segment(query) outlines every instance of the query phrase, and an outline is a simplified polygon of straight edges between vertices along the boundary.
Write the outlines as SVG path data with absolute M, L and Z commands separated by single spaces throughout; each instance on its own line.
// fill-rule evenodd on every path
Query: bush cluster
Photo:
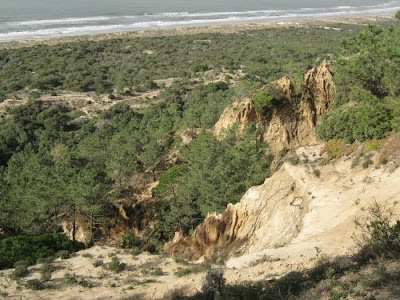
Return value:
M 29 264 L 34 264 L 38 259 L 48 257 L 54 256 L 58 251 L 63 250 L 69 252 L 77 251 L 84 248 L 84 244 L 82 243 L 70 241 L 64 234 L 58 233 L 53 234 L 45 234 L 37 236 L 17 236 L 6 238 L 0 240 L 0 269 L 10 268 L 15 264 L 13 263 L 24 260 Z

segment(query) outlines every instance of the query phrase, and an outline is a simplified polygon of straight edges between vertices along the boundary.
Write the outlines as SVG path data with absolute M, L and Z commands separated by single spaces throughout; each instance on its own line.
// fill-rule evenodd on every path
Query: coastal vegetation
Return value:
M 336 64 L 335 76 L 336 90 L 335 108 L 328 114 L 318 128 L 317 133 L 320 138 L 325 140 L 334 139 L 343 139 L 350 143 L 356 141 L 363 141 L 371 139 L 382 139 L 391 131 L 400 129 L 399 117 L 400 91 L 399 85 L 400 75 L 398 66 L 400 62 L 400 29 L 396 27 L 384 28 L 374 25 L 370 25 L 356 37 L 344 40 Z
M 95 41 L 81 41 L 51 46 L 47 45 L 0 50 L 0 94 L 2 98 L 24 88 L 38 89 L 42 92 L 62 90 L 83 91 L 95 91 L 100 94 L 115 91 L 119 93 L 131 93 L 155 87 L 154 80 L 179 77 L 186 78 L 197 77 L 197 72 L 216 71 L 226 69 L 232 71 L 243 68 L 249 76 L 261 76 L 267 81 L 275 80 L 286 74 L 291 75 L 300 86 L 304 72 L 324 58 L 336 52 L 340 40 L 347 35 L 353 36 L 360 30 L 360 26 L 340 24 L 340 30 L 330 30 L 328 35 L 325 29 L 317 26 L 302 28 L 274 28 L 262 30 L 244 31 L 228 34 L 219 33 L 135 38 L 125 38 Z
M 262 182 L 270 173 L 269 167 L 271 160 L 266 153 L 268 146 L 261 142 L 258 129 L 251 125 L 238 137 L 232 130 L 221 140 L 206 131 L 216 123 L 224 108 L 238 98 L 252 94 L 266 82 L 277 79 L 284 74 L 291 75 L 299 92 L 301 88 L 302 74 L 311 66 L 333 54 L 343 34 L 353 36 L 360 28 L 353 25 L 340 25 L 340 30 L 332 30 L 330 35 L 321 34 L 327 29 L 318 27 L 285 29 L 281 28 L 239 32 L 232 34 L 203 34 L 183 36 L 105 40 L 96 42 L 87 41 L 0 50 L 0 92 L 3 98 L 13 98 L 18 101 L 20 91 L 28 91 L 29 99 L 28 104 L 12 108 L 0 123 L 0 227 L 9 234 L 39 234 L 58 231 L 62 219 L 68 221 L 73 227 L 71 239 L 75 240 L 75 228 L 80 216 L 84 216 L 91 233 L 90 241 L 95 239 L 95 230 L 112 211 L 112 201 L 130 189 L 132 176 L 139 176 L 149 181 L 160 179 L 161 185 L 153 191 L 157 204 L 158 218 L 152 240 L 157 248 L 172 237 L 174 231 L 191 232 L 210 211 L 221 211 L 228 202 L 237 202 L 249 187 Z M 146 109 L 135 110 L 124 104 L 117 104 L 91 120 L 79 119 L 80 114 L 61 105 L 52 105 L 38 100 L 42 94 L 55 94 L 63 90 L 103 93 L 115 95 L 130 94 L 158 87 L 154 80 L 176 78 L 170 87 L 161 86 L 160 101 Z M 221 81 L 192 85 L 190 78 L 206 78 L 209 71 L 217 73 L 224 70 L 229 73 L 241 70 L 247 74 L 234 85 Z M 199 128 L 203 130 L 188 146 L 180 145 L 178 132 L 187 129 L 193 132 Z M 167 162 L 166 155 L 172 151 L 181 153 L 176 163 Z M 113 96 L 110 101 L 119 101 Z
M 83 245 L 75 243 L 77 223 L 83 220 L 90 233 L 90 245 L 96 241 L 96 231 L 113 212 L 113 201 L 129 194 L 138 183 L 160 182 L 151 192 L 155 205 L 155 218 L 150 231 L 144 231 L 142 240 L 130 233 L 122 239 L 125 248 L 138 247 L 152 252 L 157 251 L 178 231 L 190 235 L 211 211 L 221 212 L 227 204 L 238 202 L 247 189 L 260 183 L 271 174 L 272 158 L 256 124 L 248 124 L 239 134 L 236 126 L 221 136 L 213 135 L 212 129 L 225 108 L 240 97 L 252 96 L 256 108 L 265 115 L 272 109 L 280 106 L 286 99 L 269 83 L 287 74 L 294 83 L 294 99 L 301 94 L 304 72 L 326 59 L 335 60 L 334 77 L 336 88 L 334 107 L 318 126 L 317 135 L 334 149 L 347 143 L 384 138 L 391 132 L 400 128 L 399 101 L 400 28 L 393 26 L 377 26 L 337 25 L 335 30 L 316 26 L 242 31 L 232 34 L 206 34 L 144 38 L 119 38 L 93 42 L 86 41 L 0 50 L 0 100 L 9 99 L 19 100 L 19 93 L 25 92 L 30 96 L 26 104 L 10 109 L 0 123 L 0 229 L 10 236 L 0 240 L 0 268 L 7 268 L 26 255 L 27 247 L 34 249 L 28 263 L 63 250 L 74 251 Z M 110 101 L 118 102 L 118 97 L 156 89 L 161 91 L 156 101 L 144 109 L 135 109 L 124 103 L 117 104 L 89 119 L 80 118 L 80 113 L 62 105 L 53 105 L 39 100 L 42 95 L 54 95 L 62 91 L 95 92 L 100 95 L 107 95 Z M 327 262 L 321 268 L 307 273 L 290 273 L 271 287 L 276 296 L 299 294 L 305 286 L 313 286 L 318 279 L 329 279 L 343 271 L 335 262 Z M 62 220 L 72 225 L 72 242 L 67 242 L 65 235 L 59 234 Z M 106 266 L 117 273 L 123 266 L 116 257 Z M 228 74 L 223 80 L 206 80 L 209 72 Z M 232 83 L 229 77 L 236 72 L 244 72 L 244 76 Z M 249 293 L 258 293 L 266 286 L 249 286 Z M 223 284 L 222 274 L 211 274 L 209 280 L 214 276 Z M 155 81 L 173 79 L 169 86 Z M 189 135 L 190 142 L 183 142 L 185 132 Z M 21 266 L 21 274 L 25 274 L 26 266 Z M 347 37 L 340 47 L 339 42 L 343 37 Z M 182 275 L 190 269 L 180 269 Z M 68 275 L 64 280 L 74 282 Z M 313 175 L 320 177 L 317 169 Z M 397 226 L 389 229 L 397 232 Z

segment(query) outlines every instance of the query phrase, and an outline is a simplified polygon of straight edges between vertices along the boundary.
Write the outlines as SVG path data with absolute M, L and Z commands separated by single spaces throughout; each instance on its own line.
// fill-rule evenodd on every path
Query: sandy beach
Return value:
M 201 25 L 188 27 L 184 27 L 164 29 L 155 29 L 132 31 L 117 32 L 97 34 L 73 36 L 42 38 L 28 39 L 9 41 L 0 41 L 0 49 L 11 49 L 15 48 L 26 47 L 43 44 L 52 45 L 63 43 L 85 41 L 96 41 L 108 39 L 125 38 L 133 38 L 163 36 L 188 35 L 210 33 L 217 33 L 228 34 L 242 31 L 255 30 L 259 30 L 267 28 L 287 28 L 296 27 L 319 26 L 334 26 L 334 24 L 357 24 L 380 23 L 394 20 L 394 13 L 385 13 L 374 15 L 363 15 L 341 16 L 322 18 L 318 18 L 296 19 L 280 21 L 281 20 L 245 23 L 236 23 L 213 25 Z

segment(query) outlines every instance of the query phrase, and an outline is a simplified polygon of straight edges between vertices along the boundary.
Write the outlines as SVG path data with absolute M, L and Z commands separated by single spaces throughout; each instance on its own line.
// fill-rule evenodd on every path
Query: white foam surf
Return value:
M 186 12 L 173 12 L 154 14 L 145 14 L 129 16 L 103 16 L 80 18 L 72 18 L 41 20 L 34 20 L 18 22 L 8 22 L 8 28 L 2 29 L 0 24 L 0 41 L 5 41 L 38 38 L 44 38 L 64 36 L 73 36 L 121 31 L 127 31 L 170 28 L 178 27 L 216 24 L 273 21 L 277 20 L 282 21 L 290 19 L 328 17 L 362 14 L 377 14 L 399 10 L 400 8 L 400 1 L 390 1 L 379 5 L 358 7 L 350 6 L 340 6 L 324 9 L 311 7 L 294 10 L 255 10 L 236 12 L 198 12 L 194 13 Z

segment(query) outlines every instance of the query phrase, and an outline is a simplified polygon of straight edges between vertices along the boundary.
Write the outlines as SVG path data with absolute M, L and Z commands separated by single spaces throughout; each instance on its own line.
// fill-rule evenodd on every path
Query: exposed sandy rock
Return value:
M 136 178 L 136 184 L 140 187 L 133 191 L 129 191 L 129 195 L 124 198 L 117 199 L 113 204 L 107 218 L 100 224 L 94 228 L 94 238 L 96 242 L 105 243 L 109 245 L 119 246 L 122 237 L 128 230 L 132 230 L 137 235 L 141 235 L 144 229 L 151 229 L 151 224 L 154 220 L 155 210 L 154 202 L 152 198 L 151 190 L 158 184 L 158 181 L 140 185 L 137 183 L 141 180 Z M 81 215 L 77 211 L 77 217 L 75 229 L 76 231 L 75 236 L 76 240 L 89 245 L 90 239 L 90 221 L 85 217 Z M 69 219 L 60 222 L 64 232 L 71 240 L 73 235 L 73 226 Z
M 281 151 L 287 149 L 291 149 L 306 145 L 311 143 L 315 143 L 315 127 L 320 117 L 329 111 L 330 104 L 333 100 L 334 86 L 332 79 L 331 66 L 330 62 L 325 61 L 318 67 L 312 69 L 305 74 L 302 92 L 300 100 L 294 99 L 293 94 L 293 89 L 289 78 L 286 76 L 276 82 L 282 89 L 288 100 L 286 105 L 273 109 L 271 117 L 266 121 L 264 138 L 272 152 L 277 155 Z
M 330 107 L 331 102 L 334 97 L 335 89 L 332 79 L 332 63 L 328 61 L 324 60 L 319 67 L 310 69 L 305 75 L 301 100 L 300 110 L 303 111 L 303 115 L 311 124 L 315 126 L 322 116 L 328 112 Z
M 193 238 L 180 237 L 167 250 L 175 250 L 173 254 L 200 255 L 233 255 L 227 261 L 225 266 L 214 266 L 214 268 L 222 268 L 228 284 L 242 283 L 246 281 L 269 280 L 290 272 L 312 266 L 321 254 L 336 255 L 356 252 L 357 248 L 351 237 L 356 230 L 354 223 L 355 217 L 362 221 L 369 215 L 367 209 L 374 201 L 393 209 L 398 216 L 400 212 L 400 204 L 396 205 L 400 189 L 400 168 L 394 168 L 395 162 L 391 159 L 388 164 L 379 168 L 350 167 L 355 154 L 327 164 L 322 163 L 320 158 L 321 146 L 300 147 L 297 151 L 298 156 L 309 161 L 295 166 L 287 163 L 276 173 L 262 185 L 250 189 L 239 204 L 232 205 L 221 215 L 212 215 L 196 231 Z M 32 291 L 23 286 L 29 279 L 40 278 L 40 265 L 30 267 L 29 275 L 17 282 L 8 278 L 12 270 L 0 271 L 0 289 L 11 298 L 26 299 L 108 299 L 136 297 L 140 299 L 170 299 L 172 294 L 177 291 L 190 295 L 201 289 L 206 271 L 181 277 L 177 277 L 174 273 L 179 268 L 192 268 L 192 265 L 187 266 L 177 263 L 171 258 L 143 253 L 134 257 L 124 250 L 110 247 L 96 246 L 80 252 L 75 256 L 67 260 L 57 260 L 53 263 L 55 267 L 52 278 L 47 284 L 49 288 L 39 291 Z M 119 273 L 115 273 L 103 267 L 94 267 L 93 263 L 98 260 L 103 260 L 105 265 L 111 261 L 111 255 L 115 255 L 128 267 Z M 66 285 L 63 278 L 65 273 L 73 274 L 78 280 L 85 280 L 95 285 L 91 288 L 76 285 Z M 162 268 L 162 274 L 158 276 L 149 274 L 149 269 Z M 375 162 L 380 159 L 378 153 L 371 153 Z M 313 174 L 313 168 L 320 170 L 320 178 Z
M 185 238 L 181 234 L 177 234 L 171 243 L 166 245 L 167 252 L 172 255 L 183 255 L 189 259 L 198 259 L 203 255 L 209 258 L 223 257 L 242 247 L 250 247 L 252 251 L 284 245 L 297 235 L 302 215 L 304 210 L 303 203 L 304 192 L 299 184 L 298 184 L 283 167 L 273 178 L 269 179 L 262 185 L 249 189 L 243 197 L 240 203 L 235 205 L 229 204 L 224 213 L 219 215 L 213 214 L 208 217 L 205 222 L 198 227 L 193 236 Z
M 293 99 L 294 88 L 289 76 L 286 75 L 274 82 L 282 91 L 288 100 L 291 102 L 295 99 Z
M 265 116 L 261 115 L 255 107 L 250 98 L 245 98 L 234 102 L 231 106 L 227 107 L 214 127 L 214 132 L 219 136 L 224 129 L 231 128 L 235 123 L 239 124 L 240 129 L 250 122 L 254 122 L 259 126 L 264 127 L 264 140 L 268 145 L 270 151 L 277 157 L 283 151 L 287 149 L 292 149 L 312 143 L 315 143 L 315 127 L 321 116 L 327 113 L 334 94 L 334 85 L 332 80 L 331 63 L 325 60 L 319 67 L 312 69 L 305 74 L 302 94 L 300 98 L 295 97 L 292 84 L 289 77 L 285 76 L 278 80 L 272 83 L 277 85 L 281 89 L 287 100 L 284 104 L 270 109 Z
M 68 107 L 72 110 L 76 110 L 82 113 L 81 117 L 86 118 L 91 118 L 119 103 L 123 103 L 128 105 L 134 109 L 142 109 L 147 107 L 154 103 L 161 101 L 157 98 L 159 95 L 161 90 L 150 90 L 143 93 L 132 95 L 122 95 L 120 100 L 110 100 L 107 95 L 98 95 L 94 92 L 79 92 L 63 91 L 57 92 L 56 96 L 46 94 L 42 95 L 37 100 L 49 105 L 60 105 Z M 19 92 L 17 96 L 22 100 L 7 99 L 0 103 L 0 115 L 7 115 L 8 109 L 27 104 L 28 100 L 28 95 L 26 91 L 22 92 Z
M 289 257 L 294 261 L 302 261 L 297 255 L 301 254 L 308 259 L 316 254 L 316 248 L 325 253 L 335 255 L 354 252 L 354 243 L 351 237 L 356 230 L 354 224 L 355 217 L 365 218 L 368 207 L 375 201 L 390 208 L 394 207 L 399 212 L 400 207 L 395 206 L 395 201 L 400 190 L 400 170 L 396 169 L 393 173 L 389 172 L 390 164 L 384 168 L 374 169 L 364 169 L 359 167 L 354 170 L 350 168 L 353 157 L 345 157 L 336 162 L 325 165 L 317 165 L 321 146 L 299 148 L 299 156 L 307 157 L 308 164 L 295 166 L 287 163 L 261 186 L 253 187 L 247 191 L 240 202 L 235 205 L 229 205 L 221 215 L 211 215 L 199 226 L 191 237 L 184 237 L 178 234 L 173 241 L 166 245 L 165 250 L 172 255 L 180 254 L 191 259 L 197 259 L 203 255 L 209 258 L 230 256 L 241 254 L 240 258 L 231 258 L 227 266 L 239 268 L 246 266 L 260 256 L 265 255 L 282 259 Z M 320 177 L 315 175 L 312 168 L 319 169 Z
M 220 118 L 213 128 L 213 130 L 216 135 L 220 135 L 225 130 L 230 128 L 236 124 L 239 124 L 239 128 L 242 129 L 250 122 L 254 122 L 259 125 L 262 121 L 262 117 L 255 107 L 251 99 L 249 98 L 244 98 L 234 102 L 234 103 L 226 108 L 223 112 Z

